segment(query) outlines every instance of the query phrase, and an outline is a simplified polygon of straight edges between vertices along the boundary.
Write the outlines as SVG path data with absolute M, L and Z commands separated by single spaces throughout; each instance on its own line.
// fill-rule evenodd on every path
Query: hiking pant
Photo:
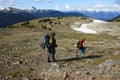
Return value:
M 48 48 L 47 51 L 47 61 L 50 61 L 50 57 L 52 56 L 52 60 L 55 61 L 55 55 L 56 51 L 54 47 L 52 48 Z
M 84 57 L 86 50 L 85 48 L 80 48 L 79 51 L 80 57 Z
M 85 48 L 81 48 L 80 51 L 81 54 L 85 54 L 86 51 Z

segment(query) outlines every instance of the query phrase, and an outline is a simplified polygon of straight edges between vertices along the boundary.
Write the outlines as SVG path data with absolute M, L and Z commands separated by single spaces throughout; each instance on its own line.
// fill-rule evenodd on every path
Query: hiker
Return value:
M 48 34 L 48 33 L 44 35 L 42 43 L 40 45 L 42 49 L 46 49 L 47 47 L 48 41 L 50 37 Z
M 86 50 L 86 48 L 85 44 L 84 39 L 80 38 L 78 42 L 77 43 L 77 49 L 79 53 L 77 56 L 77 58 L 79 54 L 81 59 L 82 58 L 83 58 L 85 54 Z
M 55 49 L 57 46 L 55 37 L 55 33 L 53 33 L 55 32 L 51 33 L 49 40 L 49 42 L 47 48 L 48 53 L 47 56 L 48 54 L 47 58 L 47 62 L 51 62 L 50 57 L 52 57 L 52 61 L 55 62 L 56 61 L 55 57 L 56 49 Z

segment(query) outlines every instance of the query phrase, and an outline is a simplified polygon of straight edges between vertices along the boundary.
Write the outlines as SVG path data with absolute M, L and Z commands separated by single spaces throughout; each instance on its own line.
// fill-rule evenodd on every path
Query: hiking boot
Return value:
M 47 63 L 48 61 L 48 63 L 52 61 L 48 60 Z
M 53 61 L 54 62 L 56 62 L 55 58 Z
M 81 58 L 84 58 L 84 54 L 81 54 Z

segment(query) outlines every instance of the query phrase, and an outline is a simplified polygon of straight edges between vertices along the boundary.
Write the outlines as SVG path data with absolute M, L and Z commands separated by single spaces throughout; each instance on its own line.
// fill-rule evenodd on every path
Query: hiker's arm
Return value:
M 83 47 L 86 47 L 85 42 L 83 43 Z

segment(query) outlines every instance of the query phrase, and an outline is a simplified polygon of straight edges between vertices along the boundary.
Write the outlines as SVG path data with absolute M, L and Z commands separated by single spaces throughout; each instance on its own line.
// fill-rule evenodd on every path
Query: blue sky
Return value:
M 100 11 L 98 10 L 113 11 L 120 11 L 120 0 L 0 0 L 0 8 L 13 7 L 21 9 L 27 9 L 34 6 L 35 7 L 38 9 L 48 9 L 63 10 L 81 10 L 86 9 L 91 11 L 92 10 L 96 10 Z

